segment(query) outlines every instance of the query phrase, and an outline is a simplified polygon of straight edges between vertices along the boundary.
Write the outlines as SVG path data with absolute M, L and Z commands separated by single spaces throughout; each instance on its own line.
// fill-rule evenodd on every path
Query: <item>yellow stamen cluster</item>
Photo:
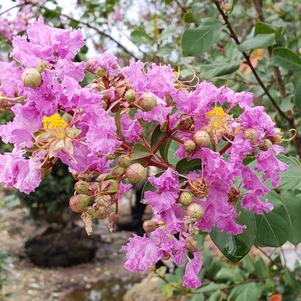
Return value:
M 49 117 L 43 117 L 43 125 L 44 129 L 49 129 L 62 128 L 66 128 L 67 126 L 67 124 L 65 120 L 57 113 Z
M 210 118 L 214 116 L 225 116 L 226 114 L 223 109 L 222 107 L 216 107 L 206 113 L 207 118 Z
M 217 129 L 224 126 L 227 120 L 227 115 L 224 111 L 222 107 L 215 107 L 215 108 L 207 112 L 206 115 L 209 120 L 209 124 L 210 128 L 215 129 Z

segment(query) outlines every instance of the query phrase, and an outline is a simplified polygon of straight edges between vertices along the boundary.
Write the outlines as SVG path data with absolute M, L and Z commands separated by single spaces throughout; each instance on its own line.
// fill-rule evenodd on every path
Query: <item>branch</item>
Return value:
M 249 66 L 254 76 L 261 87 L 273 105 L 280 115 L 286 119 L 289 123 L 292 119 L 292 118 L 286 115 L 281 109 L 275 100 L 269 92 L 268 89 L 263 82 L 254 67 L 251 62 L 250 57 L 246 52 L 242 52 L 243 55 L 245 59 L 246 64 Z M 230 33 L 230 35 L 237 45 L 240 45 L 240 42 L 227 16 L 224 12 L 220 5 L 218 0 L 214 0 L 214 2 L 228 29 Z
M 16 8 L 18 8 L 23 6 L 26 4 L 22 3 L 24 4 L 19 4 L 11 7 L 7 9 L 0 13 L 0 16 L 5 14 L 6 13 L 7 13 L 12 10 Z

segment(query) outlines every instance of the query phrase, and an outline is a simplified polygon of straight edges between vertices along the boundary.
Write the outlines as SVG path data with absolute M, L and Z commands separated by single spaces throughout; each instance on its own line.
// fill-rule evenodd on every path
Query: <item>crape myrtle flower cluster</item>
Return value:
M 34 16 L 37 11 L 37 7 L 45 2 L 45 0 L 34 0 L 30 1 L 24 0 L 18 0 L 17 3 L 18 7 L 18 11 L 15 15 L 8 12 L 0 18 L 0 36 L 10 41 L 12 40 L 15 35 L 21 32 L 25 31 L 28 25 L 29 24 L 34 21 Z
M 29 26 L 24 36 L 15 36 L 12 42 L 14 63 L 1 63 L 1 110 L 11 110 L 14 115 L 13 120 L 0 126 L 0 134 L 3 141 L 14 145 L 13 151 L 0 155 L 0 181 L 8 188 L 16 188 L 25 193 L 33 192 L 39 185 L 42 177 L 47 175 L 57 160 L 62 161 L 78 181 L 75 186 L 75 192 L 70 201 L 71 210 L 80 213 L 88 233 L 92 233 L 92 219 L 107 219 L 109 227 L 113 230 L 118 218 L 118 203 L 124 193 L 133 186 L 146 180 L 151 189 L 145 192 L 143 201 L 152 207 L 153 219 L 145 221 L 144 226 L 146 234 L 142 237 L 134 235 L 123 249 L 126 254 L 125 267 L 130 271 L 144 271 L 152 268 L 159 260 L 170 259 L 177 265 L 186 265 L 182 284 L 189 288 L 197 288 L 201 283 L 199 276 L 202 264 L 196 234 L 200 232 L 209 232 L 215 227 L 226 234 L 239 235 L 247 227 L 236 222 L 238 205 L 259 215 L 271 211 L 274 207 L 264 197 L 270 190 L 264 183 L 269 180 L 273 186 L 279 185 L 279 174 L 288 167 L 276 158 L 283 149 L 279 145 L 283 136 L 261 106 L 254 106 L 252 93 L 236 92 L 226 87 L 219 88 L 208 82 L 201 82 L 193 89 L 186 87 L 171 67 L 132 61 L 127 67 L 120 67 L 115 56 L 108 52 L 84 62 L 75 62 L 74 58 L 84 43 L 80 31 L 58 29 L 47 27 L 40 17 L 36 22 Z M 177 145 L 175 155 L 178 159 L 199 160 L 198 169 L 182 173 L 160 151 L 171 141 Z M 149 128 L 159 130 L 160 136 L 155 143 L 150 141 Z M 93 73 L 93 80 L 86 85 L 81 84 L 87 73 Z M 155 167 L 159 174 L 147 177 L 149 166 Z M 142 150 L 144 155 L 137 155 L 137 150 Z M 251 157 L 252 165 L 245 164 Z

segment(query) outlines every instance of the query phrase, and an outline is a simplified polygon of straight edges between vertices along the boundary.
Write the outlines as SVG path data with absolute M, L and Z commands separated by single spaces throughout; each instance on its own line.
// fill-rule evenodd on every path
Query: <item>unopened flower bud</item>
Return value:
M 250 142 L 255 143 L 257 142 L 258 138 L 258 132 L 257 130 L 252 128 L 249 128 L 244 131 L 244 137 L 250 141 Z
M 106 70 L 102 67 L 98 67 L 96 71 L 96 75 L 99 77 L 103 77 L 107 75 L 107 74 Z
M 83 211 L 88 205 L 90 200 L 89 196 L 88 196 L 84 194 L 77 194 L 79 195 L 72 196 L 70 199 L 69 203 L 69 207 L 70 207 L 72 211 L 79 213 Z
M 131 163 L 131 158 L 127 155 L 124 154 L 124 155 L 119 156 L 117 160 L 118 165 L 123 168 L 127 168 Z
M 146 220 L 145 222 L 144 220 L 143 227 L 144 231 L 147 233 L 154 232 L 152 231 L 156 230 L 157 226 L 157 223 L 153 220 Z
M 22 74 L 21 79 L 22 77 L 22 82 L 25 87 L 36 88 L 40 86 L 42 81 L 41 74 L 34 68 L 27 68 Z
M 126 175 L 129 180 L 130 183 L 132 184 L 136 184 L 145 180 L 147 175 L 147 169 L 144 167 L 139 163 L 133 163 L 135 164 L 131 164 L 126 170 Z
M 168 125 L 167 121 L 163 122 L 164 123 L 160 126 L 160 130 L 162 133 L 166 133 Z
M 270 139 L 272 143 L 275 144 L 281 144 L 283 136 L 283 133 L 281 129 L 280 128 L 276 128 L 275 131 L 275 136 L 269 137 L 269 141 Z
M 196 145 L 194 141 L 192 140 L 186 140 L 184 143 L 184 148 L 187 153 L 191 153 L 196 149 Z
M 111 175 L 114 177 L 118 177 L 124 174 L 125 170 L 123 167 L 117 166 L 112 170 Z
M 87 182 L 83 181 L 77 181 L 79 182 L 75 183 L 74 190 L 79 194 L 88 194 L 89 188 L 89 184 Z
M 86 213 L 90 215 L 92 219 L 96 218 L 96 211 L 92 206 L 88 206 L 85 210 Z
M 104 181 L 102 184 L 102 190 L 106 192 L 108 194 L 113 194 L 118 192 L 119 185 L 118 181 L 113 179 L 111 179 Z
M 268 139 L 264 139 L 263 142 L 259 147 L 261 150 L 265 151 L 269 149 L 272 145 L 272 142 Z
M 209 147 L 211 145 L 211 141 L 210 136 L 206 131 L 202 130 L 199 130 L 194 134 L 193 139 L 196 144 L 196 145 L 205 147 Z
M 134 89 L 130 89 L 126 91 L 125 96 L 124 96 L 126 101 L 130 102 L 134 102 L 136 99 L 136 93 Z
M 201 205 L 196 203 L 192 203 L 187 207 L 186 214 L 193 219 L 198 220 L 202 218 L 204 214 L 204 210 L 202 206 Z
M 193 117 L 187 114 L 182 114 L 181 113 L 180 120 L 177 125 L 177 128 L 180 130 L 184 131 L 189 130 L 194 123 Z
M 139 100 L 139 105 L 143 110 L 147 112 L 151 110 L 156 106 L 157 102 L 156 96 L 151 93 L 144 93 Z
M 198 243 L 196 239 L 192 236 L 188 236 L 190 237 L 187 237 L 185 241 L 185 245 L 186 249 L 190 252 L 194 252 L 198 250 Z
M 95 218 L 98 219 L 105 219 L 108 215 L 108 211 L 109 211 L 107 207 L 103 206 L 99 206 L 95 213 Z
M 50 68 L 46 61 L 41 60 L 36 66 L 36 70 L 40 73 L 44 71 L 45 69 L 49 69 Z
M 193 200 L 193 197 L 192 193 L 185 191 L 180 194 L 179 201 L 182 205 L 187 206 L 191 204 Z
M 109 207 L 111 205 L 112 199 L 111 201 L 111 196 L 109 195 L 101 195 L 97 197 L 96 196 L 95 203 L 96 205 L 100 207 L 102 206 L 105 207 Z

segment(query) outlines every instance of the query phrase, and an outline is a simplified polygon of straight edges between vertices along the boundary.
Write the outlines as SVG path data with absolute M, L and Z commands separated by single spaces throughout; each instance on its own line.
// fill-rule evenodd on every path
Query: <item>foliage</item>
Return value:
M 299 280 L 301 275 L 301 268 L 299 264 L 296 265 L 293 271 L 289 270 L 286 266 L 282 265 L 280 255 L 274 256 L 271 260 L 267 260 L 258 255 L 256 257 L 247 255 L 240 263 L 234 265 L 224 260 L 213 257 L 212 253 L 205 249 L 203 256 L 203 268 L 201 276 L 203 284 L 200 288 L 184 292 L 189 301 L 203 300 L 214 301 L 221 301 L 225 300 L 230 301 L 267 301 L 272 300 L 270 296 L 280 295 L 283 301 L 294 300 L 300 300 L 301 285 Z M 174 273 L 166 273 L 162 269 L 154 274 L 155 278 L 161 271 L 160 278 L 164 280 L 161 285 L 162 292 L 168 297 L 182 295 L 184 288 L 180 285 L 183 274 L 183 269 L 177 268 Z

